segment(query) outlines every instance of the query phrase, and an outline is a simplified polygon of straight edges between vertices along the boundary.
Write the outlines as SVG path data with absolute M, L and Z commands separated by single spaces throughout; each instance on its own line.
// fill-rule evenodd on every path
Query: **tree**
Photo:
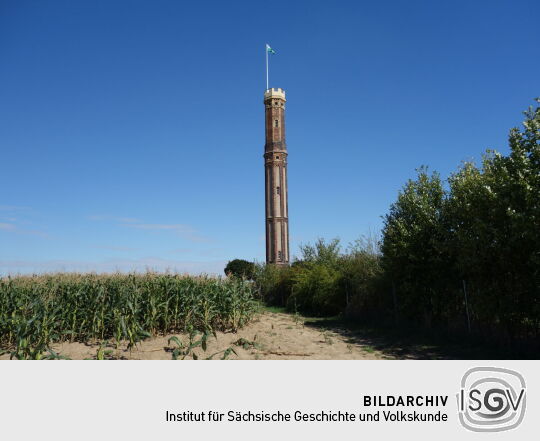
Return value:
M 455 252 L 461 278 L 466 279 L 473 292 L 471 296 L 473 310 L 478 321 L 487 325 L 496 322 L 502 324 L 510 337 L 514 337 L 528 327 L 537 329 L 539 320 L 540 251 L 540 107 L 526 111 L 523 131 L 513 127 L 509 135 L 510 154 L 506 156 L 491 150 L 485 155 L 480 169 L 468 162 L 449 179 L 451 191 L 447 209 L 452 235 L 452 248 Z
M 231 275 L 234 277 L 246 279 L 251 280 L 253 279 L 255 267 L 254 263 L 241 259 L 235 259 L 228 262 L 224 270 L 224 271 L 227 276 Z
M 423 167 L 418 170 L 417 180 L 409 180 L 399 193 L 397 201 L 391 206 L 389 214 L 385 216 L 382 246 L 383 257 L 382 262 L 387 273 L 398 286 L 400 292 L 407 292 L 407 296 L 401 296 L 401 305 L 411 320 L 426 318 L 430 321 L 433 310 L 433 289 L 441 276 L 440 269 L 444 266 L 441 261 L 441 242 L 443 241 L 442 210 L 445 194 L 440 177 L 436 171 L 429 176 L 427 168 Z
M 337 238 L 331 239 L 328 243 L 322 238 L 318 238 L 314 245 L 308 243 L 300 245 L 300 249 L 302 254 L 301 262 L 314 263 L 330 266 L 334 266 L 338 265 L 340 254 L 341 256 L 341 249 L 340 240 Z
M 449 188 L 446 192 L 437 174 L 428 175 L 426 169 L 420 169 L 416 180 L 408 181 L 385 218 L 382 246 L 382 262 L 386 275 L 396 282 L 399 310 L 413 320 L 432 317 L 454 323 L 464 316 L 461 283 L 466 282 L 470 307 L 476 327 L 491 334 L 502 331 L 510 339 L 539 334 L 540 326 L 540 105 L 526 111 L 522 130 L 514 127 L 509 134 L 510 155 L 505 155 L 489 150 L 484 156 L 480 167 L 468 162 L 448 178 Z

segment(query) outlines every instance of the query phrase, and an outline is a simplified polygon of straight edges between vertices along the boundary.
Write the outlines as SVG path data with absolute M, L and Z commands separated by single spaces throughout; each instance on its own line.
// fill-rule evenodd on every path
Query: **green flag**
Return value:
M 266 48 L 267 52 L 272 54 L 276 54 L 275 50 L 274 50 L 267 44 L 266 43 Z

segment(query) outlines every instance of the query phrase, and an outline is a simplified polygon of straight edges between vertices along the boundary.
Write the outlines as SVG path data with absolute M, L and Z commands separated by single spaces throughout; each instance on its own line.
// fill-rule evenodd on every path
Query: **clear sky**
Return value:
M 278 52 L 271 56 L 270 85 L 287 91 L 287 137 L 289 153 L 289 210 L 292 255 L 298 255 L 298 244 L 338 236 L 346 243 L 381 228 L 383 216 L 405 182 L 422 163 L 446 176 L 464 160 L 478 159 L 487 147 L 507 152 L 507 131 L 522 122 L 522 112 L 540 92 L 540 1 L 234 1 L 48 1 L 0 0 L 0 273 L 63 270 L 166 269 L 194 272 L 221 272 L 225 262 L 234 257 L 264 261 L 264 136 L 265 42 Z

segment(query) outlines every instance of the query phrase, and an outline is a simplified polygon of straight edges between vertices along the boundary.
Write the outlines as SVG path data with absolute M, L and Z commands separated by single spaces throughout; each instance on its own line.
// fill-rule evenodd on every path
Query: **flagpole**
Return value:
M 266 90 L 270 89 L 269 88 L 269 82 L 268 65 L 268 44 L 265 45 L 266 59 Z

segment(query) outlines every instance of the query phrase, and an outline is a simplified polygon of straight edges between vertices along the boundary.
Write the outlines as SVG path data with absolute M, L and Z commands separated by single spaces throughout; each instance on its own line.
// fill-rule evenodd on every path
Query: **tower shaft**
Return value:
M 285 137 L 285 91 L 279 88 L 273 88 L 265 91 L 264 95 L 265 115 L 265 131 L 266 137 L 264 158 L 265 162 L 265 184 L 266 238 L 266 262 L 279 265 L 289 265 L 288 197 L 287 176 L 287 151 Z

